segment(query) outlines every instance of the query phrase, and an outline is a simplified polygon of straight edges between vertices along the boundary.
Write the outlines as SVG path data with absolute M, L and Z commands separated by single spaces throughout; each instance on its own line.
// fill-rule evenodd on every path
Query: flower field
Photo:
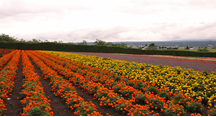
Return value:
M 9 53 L 15 49 L 1 49 L 0 47 L 0 57 L 1 57 L 6 54 Z
M 200 57 L 188 57 L 174 56 L 156 55 L 138 55 L 122 54 L 100 53 L 82 52 L 72 52 L 74 53 L 88 55 L 110 58 L 114 59 L 130 61 L 132 62 L 133 61 L 141 63 L 153 64 L 154 65 L 173 66 L 171 67 L 179 66 L 183 68 L 192 69 L 198 71 L 203 71 L 212 72 L 212 71 L 216 72 L 216 58 Z
M 17 78 L 16 74 L 22 72 L 22 86 L 18 96 L 15 101 L 19 101 L 23 108 L 19 115 L 42 115 L 46 116 L 51 115 L 57 115 L 54 113 L 59 113 L 56 107 L 61 106 L 52 102 L 60 98 L 59 102 L 63 102 L 67 109 L 64 113 L 70 113 L 66 111 L 71 111 L 74 113 L 67 116 L 77 115 L 92 116 L 110 115 L 119 116 L 149 116 L 153 115 L 157 116 L 162 115 L 170 116 L 197 115 L 216 115 L 216 97 L 215 93 L 216 79 L 216 72 L 196 71 L 192 69 L 187 69 L 179 67 L 175 67 L 149 64 L 145 63 L 132 62 L 121 60 L 79 54 L 49 51 L 14 50 L 0 58 L 1 59 L 0 84 L 0 115 L 7 115 L 10 105 L 7 104 L 9 98 L 13 99 L 13 89 L 17 88 L 15 84 L 18 82 L 13 79 Z M 18 69 L 19 64 L 22 65 L 22 69 Z M 45 86 L 44 82 L 50 82 Z

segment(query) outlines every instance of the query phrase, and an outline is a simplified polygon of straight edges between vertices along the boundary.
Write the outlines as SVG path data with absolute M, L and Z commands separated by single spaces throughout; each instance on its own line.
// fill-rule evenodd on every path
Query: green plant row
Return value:
M 136 54 L 140 54 L 159 55 L 166 55 L 181 56 L 185 56 L 202 57 L 216 57 L 216 56 L 215 52 L 201 52 L 177 50 L 143 50 L 130 48 L 114 47 L 101 46 L 89 45 L 77 45 L 66 43 L 53 43 L 49 42 L 45 43 L 8 43 L 0 42 L 0 48 L 18 49 L 27 50 L 43 50 L 62 51 L 81 52 L 92 52 L 111 53 L 117 53 Z

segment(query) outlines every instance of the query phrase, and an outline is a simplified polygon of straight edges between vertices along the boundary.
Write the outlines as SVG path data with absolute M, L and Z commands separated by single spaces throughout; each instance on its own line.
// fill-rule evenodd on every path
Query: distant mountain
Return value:
M 143 45 L 143 46 L 147 44 L 148 45 L 152 43 L 153 43 L 157 46 L 172 46 L 187 47 L 185 46 L 194 47 L 207 47 L 211 46 L 216 47 L 216 41 L 206 41 L 200 40 L 202 41 L 151 41 L 153 42 L 148 41 L 144 42 L 145 41 L 137 42 L 111 42 L 114 43 L 125 43 L 129 46 L 136 46 Z M 87 42 L 88 45 L 94 45 L 94 42 Z M 77 44 L 76 42 L 75 44 Z
M 216 41 L 157 41 L 153 42 L 122 42 L 125 43 L 128 45 L 135 46 L 143 45 L 147 44 L 148 45 L 152 43 L 153 43 L 157 46 L 172 46 L 187 47 L 185 46 L 194 47 L 207 47 L 211 46 L 216 47 Z

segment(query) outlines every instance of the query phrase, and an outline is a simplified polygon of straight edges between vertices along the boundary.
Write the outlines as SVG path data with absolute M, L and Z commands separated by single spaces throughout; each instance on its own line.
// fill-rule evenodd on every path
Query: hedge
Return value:
M 81 52 L 92 52 L 111 53 L 117 53 L 136 54 L 140 54 L 159 55 L 164 55 L 183 56 L 202 57 L 216 57 L 216 53 L 214 52 L 203 52 L 189 51 L 171 50 L 143 50 L 130 48 L 112 47 L 103 46 L 87 45 L 79 45 L 63 43 L 53 43 L 49 42 L 45 43 L 8 43 L 0 42 L 0 48 L 16 49 L 25 50 L 45 50 L 58 51 L 62 51 Z

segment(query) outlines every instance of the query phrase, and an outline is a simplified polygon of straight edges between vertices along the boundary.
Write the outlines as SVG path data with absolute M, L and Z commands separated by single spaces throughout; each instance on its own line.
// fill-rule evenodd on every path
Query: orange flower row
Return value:
M 114 90 L 110 90 L 100 83 L 96 83 L 89 78 L 85 78 L 79 74 L 77 73 L 75 73 L 67 69 L 67 68 L 57 64 L 55 64 L 55 62 L 49 60 L 38 54 L 34 53 L 34 54 L 42 60 L 48 65 L 59 72 L 60 74 L 65 76 L 69 78 L 69 80 L 73 82 L 78 85 L 86 91 L 88 92 L 86 93 L 94 94 L 95 98 L 99 100 L 100 100 L 101 106 L 108 106 L 115 107 L 117 111 L 120 111 L 129 115 L 134 115 L 132 114 L 139 115 L 139 114 L 142 115 L 143 114 L 148 115 L 153 114 L 154 111 L 149 111 L 149 106 L 147 105 L 133 105 L 131 102 L 131 100 L 128 101 L 121 97 L 116 93 L 114 93 Z M 142 109 L 138 112 L 134 112 L 130 110 L 132 108 Z M 124 108 L 123 110 L 122 103 L 126 106 Z M 139 113 L 142 112 L 141 114 Z
M 76 65 L 75 62 L 71 62 L 66 60 L 66 58 L 64 62 L 60 57 L 58 57 L 39 52 L 37 52 L 37 56 L 39 56 L 44 59 L 44 61 L 54 69 L 58 71 L 59 71 L 59 73 L 67 77 L 71 77 L 73 73 L 68 72 L 71 70 L 74 71 L 75 68 L 78 73 L 76 77 L 80 78 L 79 74 L 86 78 L 95 82 L 99 82 L 110 89 L 111 89 L 116 92 L 118 92 L 125 96 L 130 96 L 132 100 L 130 101 L 136 101 L 143 104 L 148 104 L 151 109 L 156 110 L 160 110 L 166 108 L 162 105 L 165 103 L 164 97 L 160 97 L 156 93 L 165 91 L 165 89 L 154 88 L 152 83 L 151 85 L 146 82 L 145 84 L 142 82 L 145 86 L 146 88 L 142 90 L 146 93 L 143 93 L 139 90 L 135 89 L 135 88 L 130 86 L 125 83 L 127 79 L 122 76 L 119 77 L 117 74 L 109 72 L 105 70 L 99 70 L 99 68 L 94 68 L 89 66 L 83 65 L 79 65 L 81 64 Z M 63 65 L 74 69 L 68 69 L 60 65 L 56 65 L 55 63 L 64 63 Z M 90 89 L 88 93 L 96 92 L 92 89 L 88 87 Z M 136 83 L 138 84 L 139 82 L 134 80 L 134 84 Z M 150 89 L 152 86 L 155 90 Z M 79 86 L 83 84 L 79 82 Z M 97 86 L 91 82 L 90 84 Z M 153 94 L 155 93 L 156 95 Z M 154 99 L 156 100 L 151 100 Z
M 10 61 L 8 63 L 0 72 L 0 97 L 1 101 L 0 106 L 0 115 L 2 111 L 5 110 L 5 106 L 2 101 L 3 100 L 7 98 L 8 98 L 9 93 L 12 92 L 14 85 L 14 79 L 17 73 L 18 69 L 19 60 L 20 56 L 20 51 L 18 50 L 16 50 L 12 53 L 14 54 Z
M 22 87 L 24 88 L 20 94 L 21 94 L 23 99 L 20 101 L 23 106 L 23 113 L 20 115 L 25 116 L 39 116 L 37 115 L 44 116 L 49 116 L 47 115 L 53 116 L 53 112 L 50 105 L 50 101 L 45 95 L 44 90 L 43 92 L 43 87 L 40 81 L 40 77 L 37 73 L 33 72 L 35 71 L 34 68 L 25 52 L 26 51 L 22 51 L 22 71 L 24 78 Z
M 3 102 L 5 101 L 0 98 L 0 116 L 4 110 L 8 110 L 5 108 L 5 104 Z
M 2 69 L 3 65 L 7 63 L 14 54 L 16 51 L 12 51 L 12 52 L 7 54 L 0 58 L 0 71 Z
M 64 66 L 71 70 L 72 71 L 79 73 L 85 77 L 89 77 L 90 78 L 96 82 L 100 82 L 110 88 L 110 89 L 117 84 L 121 84 L 122 85 L 120 86 L 125 88 L 121 90 L 120 93 L 123 93 L 124 96 L 131 96 L 135 92 L 141 92 L 139 91 L 140 90 L 145 93 L 146 92 L 150 91 L 156 94 L 160 92 L 166 91 L 166 89 L 159 88 L 154 85 L 156 84 L 150 84 L 147 82 L 146 82 L 139 80 L 134 80 L 126 78 L 127 77 L 117 75 L 117 73 L 108 71 L 109 70 L 100 70 L 99 68 L 93 67 L 86 65 L 82 65 L 79 63 L 68 60 L 64 58 L 59 57 L 52 55 L 40 52 L 37 52 L 37 55 L 41 55 L 54 62 Z M 152 86 L 157 87 L 152 91 L 151 87 L 154 87 Z M 146 88 L 141 88 L 144 87 Z M 58 65 L 57 67 L 59 67 Z M 130 92 L 134 92 L 132 93 Z
M 97 111 L 96 107 L 92 102 L 84 101 L 84 99 L 82 97 L 78 96 L 76 91 L 74 87 L 72 85 L 68 80 L 63 79 L 63 77 L 59 76 L 56 72 L 47 66 L 39 59 L 28 51 L 28 54 L 34 62 L 41 70 L 45 79 L 49 79 L 51 81 L 50 84 L 52 86 L 52 90 L 56 96 L 58 96 L 62 97 L 65 102 L 71 109 L 71 110 L 75 110 L 74 114 L 78 115 L 82 115 L 86 116 L 88 115 L 94 116 L 98 116 L 102 115 L 98 112 Z
M 131 96 L 131 98 L 136 100 L 136 101 L 140 103 L 149 104 L 149 107 L 154 110 L 158 110 L 160 111 L 168 108 L 163 105 L 165 105 L 169 106 L 165 102 L 164 97 L 166 100 L 170 100 L 172 94 L 172 100 L 174 100 L 174 104 L 179 104 L 180 104 L 190 111 L 193 112 L 201 112 L 203 108 L 202 104 L 197 100 L 192 99 L 194 98 L 185 98 L 185 97 L 182 92 L 173 93 L 166 91 L 166 89 L 159 88 L 153 84 L 149 84 L 148 82 L 144 82 L 140 80 L 129 80 L 126 78 L 122 76 L 118 76 L 118 75 L 112 72 L 108 72 L 107 70 L 99 70 L 99 68 L 97 68 L 85 65 L 81 65 L 80 63 L 73 62 L 69 60 L 59 57 L 52 55 L 39 52 L 37 52 L 37 56 L 43 57 L 45 62 L 51 66 L 61 74 L 69 78 L 75 74 L 69 72 L 70 70 L 79 73 L 75 75 L 78 78 L 74 80 L 77 81 L 79 77 L 80 78 L 79 74 L 86 78 L 95 82 L 99 82 L 110 89 L 115 90 L 113 91 L 121 93 L 125 96 Z M 95 89 L 93 88 L 88 87 L 84 86 L 85 89 L 90 89 L 88 92 L 91 94 L 95 92 Z M 191 103 L 189 102 L 197 104 L 195 104 L 188 106 L 184 104 L 189 103 Z M 83 85 L 84 80 L 79 81 L 79 85 Z M 138 91 L 140 90 L 135 90 L 135 88 L 139 89 L 143 92 Z M 88 84 L 91 84 L 97 86 L 97 84 L 92 84 L 92 82 Z M 61 65 L 56 65 L 56 63 L 60 64 Z M 183 99 L 187 99 L 185 100 L 183 102 Z M 181 102 L 179 103 L 179 99 Z M 132 86 L 134 87 L 129 87 Z M 195 105 L 194 107 L 192 106 Z

